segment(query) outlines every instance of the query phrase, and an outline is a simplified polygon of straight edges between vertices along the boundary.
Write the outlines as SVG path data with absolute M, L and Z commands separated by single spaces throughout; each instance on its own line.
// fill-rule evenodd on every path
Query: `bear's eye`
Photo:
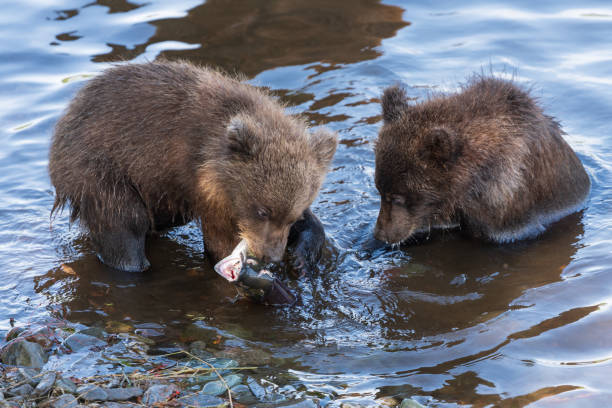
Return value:
M 392 204 L 402 206 L 406 204 L 406 198 L 400 195 L 393 195 L 392 194 L 391 199 Z
M 257 216 L 261 219 L 268 219 L 270 215 L 270 211 L 267 208 L 261 207 L 257 209 Z

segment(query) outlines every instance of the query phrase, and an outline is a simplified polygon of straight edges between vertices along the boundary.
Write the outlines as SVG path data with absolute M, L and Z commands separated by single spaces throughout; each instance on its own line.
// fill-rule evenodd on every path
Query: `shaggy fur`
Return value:
M 311 134 L 302 120 L 286 115 L 282 106 L 261 90 L 212 70 L 194 66 L 185 62 L 163 62 L 128 64 L 112 68 L 87 83 L 78 93 L 56 126 L 50 153 L 49 173 L 57 194 L 52 213 L 70 203 L 72 221 L 78 220 L 89 232 L 103 262 L 118 269 L 140 271 L 150 266 L 144 255 L 145 234 L 185 223 L 192 219 L 200 220 L 207 252 L 214 262 L 228 255 L 241 237 L 246 238 L 255 255 L 271 260 L 279 260 L 284 251 L 289 230 L 308 208 L 317 194 L 337 145 L 336 136 L 322 129 Z
M 460 227 L 469 234 L 497 242 L 509 242 L 535 236 L 544 231 L 547 225 L 582 207 L 590 188 L 590 181 L 580 161 L 562 137 L 563 131 L 554 119 L 544 113 L 529 94 L 510 81 L 489 77 L 475 76 L 458 93 L 433 97 L 421 103 L 409 104 L 404 90 L 396 86 L 385 89 L 382 101 L 384 124 L 377 139 L 375 182 L 381 196 L 381 207 L 375 230 L 376 239 L 393 243 L 402 242 L 416 233 L 435 228 Z

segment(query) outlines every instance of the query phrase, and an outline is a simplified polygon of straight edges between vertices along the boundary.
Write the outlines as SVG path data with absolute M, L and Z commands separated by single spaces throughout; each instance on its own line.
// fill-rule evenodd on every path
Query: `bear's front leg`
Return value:
M 150 263 L 146 257 L 145 252 L 145 243 L 146 233 L 143 231 L 134 232 L 126 228 L 119 228 L 111 230 L 91 232 L 90 235 L 97 251 L 98 258 L 106 265 L 115 269 L 130 272 L 142 272 L 150 268 Z
M 145 245 L 146 235 L 150 228 L 149 217 L 141 199 L 133 189 L 126 185 L 113 186 L 114 190 L 111 192 L 109 187 L 100 183 L 100 187 L 107 187 L 107 190 L 101 189 L 94 194 L 81 198 L 79 205 L 80 223 L 89 230 L 89 234 L 97 252 L 98 258 L 106 265 L 115 269 L 130 272 L 143 272 L 151 266 L 145 254 Z
M 293 225 L 290 231 L 288 243 L 292 248 L 292 252 L 296 260 L 294 265 L 296 269 L 303 273 L 305 269 L 312 270 L 321 257 L 323 247 L 325 243 L 325 233 L 323 225 L 309 208 L 303 214 L 302 218 Z

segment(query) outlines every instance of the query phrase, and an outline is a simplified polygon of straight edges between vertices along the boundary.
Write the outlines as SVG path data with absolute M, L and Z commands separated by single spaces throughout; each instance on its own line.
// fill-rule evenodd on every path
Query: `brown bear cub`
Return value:
M 544 231 L 547 225 L 582 208 L 590 188 L 590 181 L 580 161 L 562 137 L 563 131 L 554 119 L 544 113 L 529 94 L 510 81 L 495 78 L 478 76 L 471 79 L 459 93 L 433 97 L 421 103 L 409 104 L 404 90 L 396 86 L 385 89 L 382 101 L 384 123 L 376 143 L 375 184 L 381 196 L 381 206 L 375 229 L 375 238 L 390 243 L 399 243 L 417 234 L 435 228 L 459 227 L 469 235 L 501 243 L 533 237 Z
M 298 241 L 302 235 L 312 242 L 298 242 L 305 259 L 322 246 L 324 235 L 321 225 L 309 209 L 319 190 L 337 146 L 337 136 L 325 130 L 310 132 L 302 120 L 285 114 L 283 107 L 264 91 L 212 70 L 181 62 L 161 62 L 115 66 L 88 82 L 78 93 L 56 126 L 50 152 L 49 173 L 57 194 L 52 213 L 70 204 L 72 221 L 77 219 L 87 229 L 102 262 L 114 268 L 127 271 L 143 271 L 150 266 L 145 254 L 145 237 L 149 233 L 184 224 L 193 219 L 200 221 L 207 253 L 214 262 L 230 254 L 241 238 L 247 240 L 250 251 L 257 257 L 269 261 L 279 261 L 284 253 L 290 231 L 294 226 Z

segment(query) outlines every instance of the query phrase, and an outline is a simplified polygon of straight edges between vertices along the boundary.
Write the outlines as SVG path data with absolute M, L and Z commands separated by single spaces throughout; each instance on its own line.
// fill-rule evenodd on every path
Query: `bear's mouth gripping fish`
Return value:
M 230 282 L 236 284 L 246 295 L 246 296 L 259 302 L 271 305 L 293 305 L 297 299 L 285 285 L 271 272 L 263 268 L 259 261 L 249 255 L 247 242 L 243 239 L 234 249 L 231 254 L 220 261 L 214 266 L 214 270 L 220 275 Z

